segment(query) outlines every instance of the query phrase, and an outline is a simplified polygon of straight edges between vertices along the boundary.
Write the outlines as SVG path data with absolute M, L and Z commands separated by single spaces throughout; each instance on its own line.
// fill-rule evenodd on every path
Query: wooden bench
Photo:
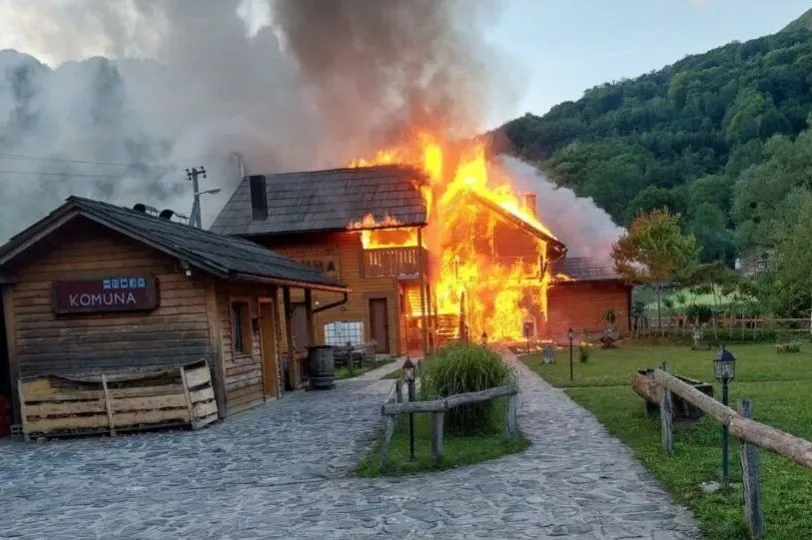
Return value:
M 361 367 L 366 362 L 374 359 L 377 346 L 377 342 L 373 340 L 368 342 L 353 345 L 350 343 L 342 347 L 335 347 L 334 352 L 335 368 L 348 366 L 352 361 L 352 367 L 356 366 Z

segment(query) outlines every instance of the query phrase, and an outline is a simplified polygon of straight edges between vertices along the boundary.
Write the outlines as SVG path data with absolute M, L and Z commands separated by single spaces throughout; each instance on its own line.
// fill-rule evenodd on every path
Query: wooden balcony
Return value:
M 393 277 L 403 275 L 415 275 L 420 273 L 420 260 L 419 249 L 423 249 L 423 264 L 428 258 L 428 251 L 424 248 L 420 248 L 416 247 L 371 249 L 363 251 L 363 260 L 362 269 L 364 278 Z

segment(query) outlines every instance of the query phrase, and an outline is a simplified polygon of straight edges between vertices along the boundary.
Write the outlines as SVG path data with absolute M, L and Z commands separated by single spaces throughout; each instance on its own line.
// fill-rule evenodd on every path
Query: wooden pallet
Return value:
M 218 420 L 218 411 L 207 361 L 141 373 L 119 373 L 111 372 L 88 376 L 57 376 L 49 375 L 25 378 L 19 381 L 19 388 L 23 434 L 26 440 L 37 437 L 47 437 L 107 433 L 113 436 L 120 432 L 183 426 L 197 429 Z

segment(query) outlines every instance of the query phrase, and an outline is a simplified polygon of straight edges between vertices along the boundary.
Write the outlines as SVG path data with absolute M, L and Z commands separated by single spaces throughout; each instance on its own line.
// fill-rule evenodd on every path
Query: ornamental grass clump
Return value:
M 424 399 L 434 399 L 464 393 L 475 392 L 507 384 L 511 378 L 511 372 L 498 354 L 481 346 L 468 344 L 455 344 L 443 348 L 431 355 L 424 364 L 421 374 L 421 391 Z M 450 433 L 461 435 L 473 435 L 494 432 L 498 419 L 495 400 L 485 402 L 457 407 L 447 412 L 445 422 Z

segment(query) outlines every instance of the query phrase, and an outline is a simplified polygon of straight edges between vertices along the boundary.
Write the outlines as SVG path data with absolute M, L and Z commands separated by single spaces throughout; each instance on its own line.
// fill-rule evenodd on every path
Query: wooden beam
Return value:
M 312 295 L 312 290 L 308 288 L 304 290 L 307 327 L 309 346 L 317 346 L 317 339 L 315 322 L 314 317 L 314 309 Z
M 225 418 L 228 413 L 228 404 L 225 384 L 224 365 L 221 342 L 222 338 L 221 324 L 217 298 L 217 282 L 213 279 L 208 282 L 206 293 L 206 302 L 207 306 L 206 313 L 209 332 L 209 337 L 211 352 L 211 368 L 212 386 L 214 390 L 218 411 L 219 418 Z
M 655 380 L 665 388 L 673 392 L 702 410 L 722 424 L 727 425 L 731 434 L 740 439 L 793 460 L 806 467 L 812 468 L 812 442 L 808 441 L 767 425 L 746 418 L 735 411 L 701 392 L 693 387 L 673 376 L 660 370 L 655 370 L 654 375 Z
M 417 241 L 418 247 L 417 251 L 418 257 L 419 279 L 420 292 L 421 312 L 422 343 L 423 354 L 425 358 L 428 354 L 428 334 L 426 310 L 426 300 L 425 277 L 426 265 L 425 260 L 425 251 L 422 247 L 423 243 L 423 227 L 417 229 Z
M 382 414 L 386 416 L 408 413 L 435 412 L 444 412 L 459 406 L 466 405 L 488 401 L 501 396 L 518 394 L 518 388 L 513 384 L 508 384 L 503 386 L 492 388 L 486 390 L 453 395 L 443 399 L 428 401 L 418 401 L 399 403 L 384 403 L 382 406 Z
M 16 331 L 16 321 L 13 306 L 14 306 L 13 285 L 2 285 L 3 309 L 7 347 L 9 376 L 11 384 L 12 394 L 12 406 L 14 423 L 19 424 L 22 420 L 21 410 L 22 410 L 21 396 L 18 383 L 19 379 L 19 361 L 17 352 Z
M 287 350 L 290 359 L 289 374 L 291 379 L 291 383 L 294 389 L 299 385 L 299 370 L 298 361 L 295 355 L 295 348 L 292 324 L 292 312 L 293 312 L 290 287 L 283 287 L 283 309 L 285 325 Z

